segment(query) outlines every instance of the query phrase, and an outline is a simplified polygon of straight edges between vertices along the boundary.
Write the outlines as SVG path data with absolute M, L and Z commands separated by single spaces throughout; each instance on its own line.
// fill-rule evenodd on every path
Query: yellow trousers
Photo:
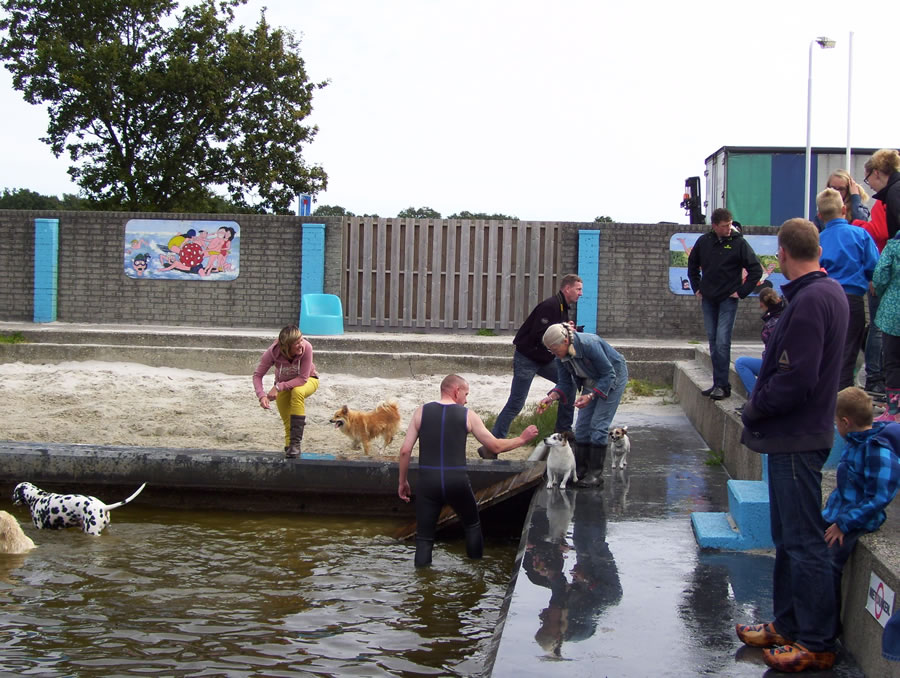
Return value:
M 305 416 L 305 399 L 316 391 L 319 385 L 319 379 L 315 377 L 310 377 L 304 385 L 278 392 L 276 398 L 276 406 L 284 424 L 285 436 L 285 446 L 290 445 L 290 424 L 292 415 Z

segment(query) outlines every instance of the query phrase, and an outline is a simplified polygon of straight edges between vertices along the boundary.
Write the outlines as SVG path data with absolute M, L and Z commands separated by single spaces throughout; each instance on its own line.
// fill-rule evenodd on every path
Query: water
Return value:
M 0 670 L 4 675 L 79 676 L 155 675 L 198 676 L 478 675 L 482 669 L 515 558 L 515 542 L 488 540 L 483 561 L 468 560 L 460 540 L 439 543 L 432 569 L 415 570 L 412 545 L 389 538 L 396 522 L 298 515 L 171 511 L 129 506 L 114 511 L 112 523 L 99 539 L 73 529 L 54 531 L 33 529 L 22 507 L 0 506 L 17 517 L 39 548 L 24 556 L 0 555 Z

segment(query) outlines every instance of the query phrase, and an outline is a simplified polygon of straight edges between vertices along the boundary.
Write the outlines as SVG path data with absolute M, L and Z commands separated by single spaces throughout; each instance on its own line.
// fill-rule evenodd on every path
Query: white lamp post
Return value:
M 818 37 L 810 42 L 809 51 L 808 74 L 808 100 L 807 111 L 805 169 L 804 212 L 804 218 L 809 219 L 810 170 L 811 168 L 811 141 L 810 130 L 811 114 L 812 92 L 812 65 L 813 47 L 817 44 L 824 49 L 834 48 L 836 42 L 826 37 Z

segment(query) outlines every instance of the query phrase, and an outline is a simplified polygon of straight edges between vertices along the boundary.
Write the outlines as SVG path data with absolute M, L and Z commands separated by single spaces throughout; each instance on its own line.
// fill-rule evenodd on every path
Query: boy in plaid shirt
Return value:
M 840 391 L 837 397 L 835 419 L 837 430 L 846 442 L 837 470 L 836 487 L 827 499 L 822 515 L 828 525 L 824 535 L 831 554 L 836 600 L 840 601 L 842 570 L 860 536 L 878 529 L 886 519 L 885 507 L 893 500 L 900 486 L 900 423 L 873 422 L 872 398 L 864 391 L 856 387 L 849 387 Z

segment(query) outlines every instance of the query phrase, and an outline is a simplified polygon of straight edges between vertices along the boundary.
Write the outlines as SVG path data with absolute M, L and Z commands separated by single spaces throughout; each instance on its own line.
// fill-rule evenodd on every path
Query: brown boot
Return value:
M 285 458 L 296 458 L 301 456 L 301 444 L 306 421 L 305 415 L 290 415 L 290 444 L 285 452 Z

